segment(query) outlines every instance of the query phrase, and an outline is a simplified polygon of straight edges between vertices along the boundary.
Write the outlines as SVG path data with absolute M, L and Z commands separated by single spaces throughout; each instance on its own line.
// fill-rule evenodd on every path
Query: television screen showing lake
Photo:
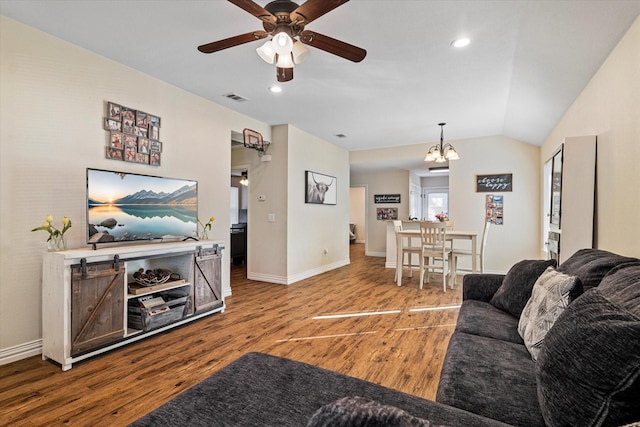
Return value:
M 193 181 L 158 177 L 127 173 L 91 169 L 87 169 L 87 239 L 89 243 L 158 239 L 169 236 L 174 237 L 197 237 L 197 182 Z

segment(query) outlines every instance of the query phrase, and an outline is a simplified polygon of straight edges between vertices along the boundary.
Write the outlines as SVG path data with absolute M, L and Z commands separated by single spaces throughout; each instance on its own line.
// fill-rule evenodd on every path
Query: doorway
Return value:
M 350 212 L 349 216 L 350 232 L 354 232 L 355 236 L 354 243 L 365 243 L 365 254 L 367 249 L 366 242 L 367 219 L 366 210 L 366 186 L 354 186 L 350 188 Z
M 230 246 L 229 250 L 231 263 L 235 266 L 246 266 L 247 262 L 247 252 L 248 214 L 248 190 L 249 180 L 248 169 L 244 168 L 231 170 L 230 213 Z

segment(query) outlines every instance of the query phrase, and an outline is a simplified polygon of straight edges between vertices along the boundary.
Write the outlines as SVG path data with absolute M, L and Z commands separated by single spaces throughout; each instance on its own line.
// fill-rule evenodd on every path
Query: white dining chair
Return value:
M 396 242 L 400 242 L 400 246 L 395 249 L 402 252 L 401 263 L 396 266 L 396 271 L 394 279 L 394 282 L 398 282 L 398 278 L 403 272 L 405 268 L 409 268 L 409 277 L 412 277 L 413 269 L 412 258 L 414 253 L 419 258 L 423 250 L 420 245 L 414 245 L 411 237 L 403 236 L 398 239 L 398 232 L 403 230 L 402 221 L 394 220 L 393 223 L 396 236 Z M 404 262 L 406 257 L 406 263 Z
M 439 271 L 442 275 L 443 291 L 446 292 L 447 286 L 447 277 L 448 273 L 447 268 L 449 256 L 451 249 L 447 246 L 446 238 L 447 224 L 443 222 L 420 221 L 422 252 L 420 260 L 420 288 L 422 289 L 426 274 L 426 282 L 428 283 L 430 279 L 430 273 Z
M 485 249 L 488 233 L 490 226 L 491 222 L 486 221 L 484 225 L 480 246 L 479 250 L 476 251 L 476 254 L 479 258 L 480 272 L 484 274 L 485 254 Z M 472 254 L 472 249 L 460 249 L 454 248 L 451 253 L 451 270 L 453 275 L 455 276 L 458 270 L 457 265 L 458 265 L 457 258 L 467 256 L 471 257 L 473 253 Z

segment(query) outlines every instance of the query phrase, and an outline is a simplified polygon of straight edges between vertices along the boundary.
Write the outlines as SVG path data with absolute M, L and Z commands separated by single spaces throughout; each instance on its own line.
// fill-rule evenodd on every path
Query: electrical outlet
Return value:
M 258 201 L 266 201 L 266 195 L 258 195 Z

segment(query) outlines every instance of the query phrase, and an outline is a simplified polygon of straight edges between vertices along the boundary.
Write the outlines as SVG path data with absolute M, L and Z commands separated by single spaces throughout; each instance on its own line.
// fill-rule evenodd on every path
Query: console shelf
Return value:
M 43 338 L 43 358 L 57 361 L 66 372 L 74 363 L 214 313 L 223 312 L 225 307 L 221 286 L 221 261 L 222 241 L 188 241 L 156 244 L 147 244 L 107 247 L 96 250 L 82 249 L 45 253 L 43 265 L 43 298 L 42 302 Z M 138 285 L 131 275 L 141 268 L 146 270 L 160 268 L 169 270 L 177 276 L 162 284 L 145 287 Z

